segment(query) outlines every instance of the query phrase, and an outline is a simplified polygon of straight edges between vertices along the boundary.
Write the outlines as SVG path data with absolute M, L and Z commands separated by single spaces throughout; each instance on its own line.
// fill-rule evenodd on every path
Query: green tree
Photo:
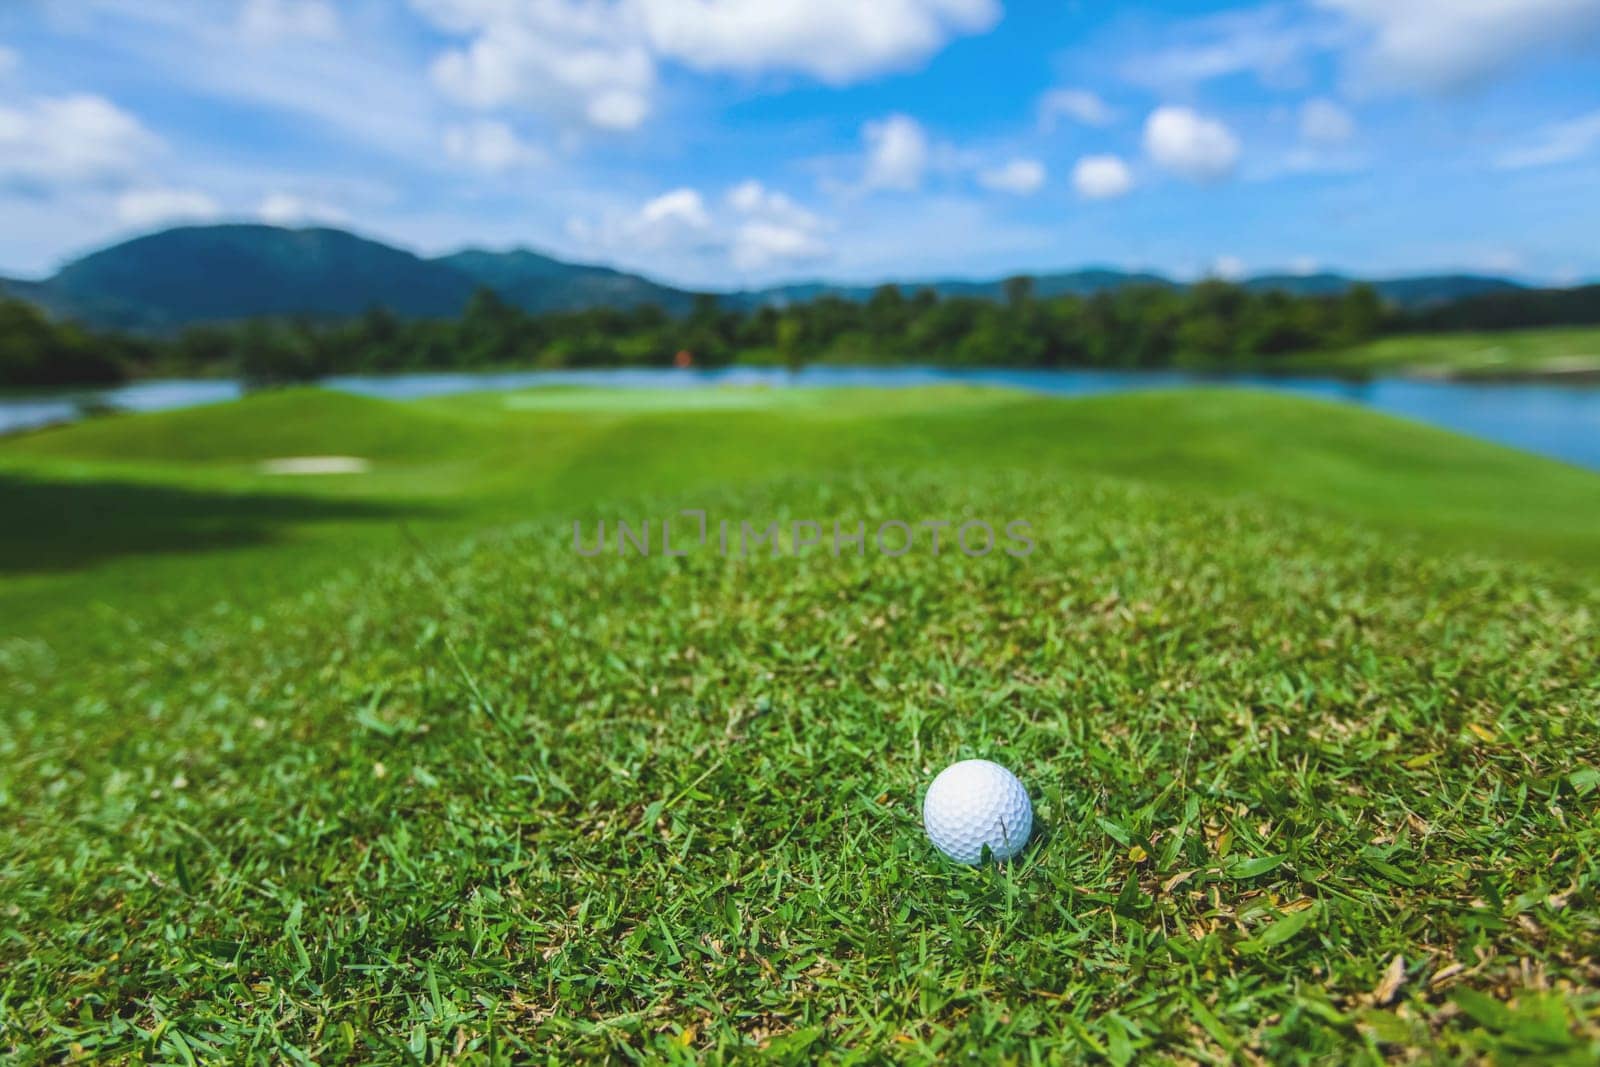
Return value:
M 796 373 L 802 369 L 807 359 L 807 354 L 804 342 L 804 325 L 798 316 L 791 314 L 784 314 L 778 321 L 775 333 L 775 344 L 784 363 L 792 373 Z
M 1338 304 L 1336 333 L 1338 342 L 1347 345 L 1357 344 L 1373 337 L 1378 333 L 1383 321 L 1384 309 L 1381 298 L 1374 287 L 1369 284 L 1363 283 L 1352 286 L 1342 295 Z
M 106 384 L 122 380 L 127 374 L 128 362 L 140 346 L 113 338 L 101 338 L 89 334 L 74 324 L 52 322 L 40 309 L 21 301 L 0 299 L 0 385 L 32 386 Z
M 892 285 L 883 285 L 875 289 L 865 308 L 865 328 L 871 339 L 874 356 L 882 358 L 894 357 L 903 349 L 906 329 L 911 317 L 911 310 L 898 286 Z
M 524 317 L 520 311 L 507 303 L 492 289 L 486 286 L 478 289 L 471 298 L 458 326 L 460 360 L 467 366 L 484 366 L 514 361 L 519 355 L 518 333 Z M 522 352 L 523 359 L 532 358 L 532 352 Z
M 1035 280 L 1030 276 L 1014 276 L 1003 280 L 1002 287 L 1006 305 L 1013 309 L 1019 309 L 1033 302 L 1035 293 Z
M 952 298 L 939 301 L 916 319 L 909 330 L 909 349 L 919 362 L 937 363 L 954 361 L 963 341 L 973 329 L 986 303 L 972 298 Z

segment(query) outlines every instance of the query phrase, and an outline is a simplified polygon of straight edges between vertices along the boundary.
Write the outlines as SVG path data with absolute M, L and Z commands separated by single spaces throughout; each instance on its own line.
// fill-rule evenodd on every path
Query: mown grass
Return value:
M 1286 370 L 1374 374 L 1411 373 L 1423 375 L 1490 379 L 1584 374 L 1592 378 L 1600 374 L 1600 328 L 1545 328 L 1474 333 L 1404 334 L 1381 338 L 1356 347 L 1335 352 L 1294 355 L 1277 365 Z
M 561 410 L 517 410 L 526 394 L 483 394 L 402 404 L 296 389 L 151 417 L 111 418 L 0 442 L 0 486 L 29 520 L 0 526 L 0 632 L 42 636 L 56 642 L 122 645 L 150 620 L 177 620 L 216 601 L 295 591 L 310 575 L 337 572 L 355 558 L 407 550 L 412 538 L 448 540 L 539 514 L 565 514 L 594 499 L 644 492 L 697 493 L 803 471 L 824 480 L 842 466 L 903 462 L 979 480 L 994 468 L 1027 470 L 1064 483 L 1082 474 L 1107 474 L 1202 495 L 1261 496 L 1447 550 L 1600 566 L 1600 507 L 1592 474 L 1413 424 L 1288 397 L 1227 390 L 1155 392 L 1063 402 L 990 390 L 941 388 L 897 390 L 710 390 L 711 394 L 754 394 L 749 407 L 724 410 L 649 409 L 604 390 L 559 390 Z M 371 473 L 290 478 L 263 474 L 261 463 L 276 456 L 350 454 L 371 460 Z
M 1199 1060 L 1592 1060 L 1600 1051 L 1595 799 L 1600 796 L 1595 475 L 1330 404 L 1210 391 L 1062 402 L 940 391 L 857 395 L 763 411 L 512 410 L 491 396 L 403 406 L 293 393 L 173 419 L 120 419 L 7 444 L 7 475 L 68 492 L 79 480 L 184 489 L 241 507 L 267 490 L 298 502 L 261 513 L 255 542 L 95 555 L 0 579 L 8 629 L 0 739 L 0 1048 L 14 1060 L 558 1062 L 602 1058 L 666 1061 Z M 1030 520 L 1037 550 L 1025 559 L 955 553 L 722 557 L 711 547 L 677 559 L 574 555 L 570 520 L 664 517 L 688 505 L 719 521 Z M 1033 791 L 1040 831 L 1018 864 L 975 871 L 943 863 L 920 833 L 918 793 L 946 762 L 977 754 L 1009 764 Z M 282 483 L 258 473 L 260 458 L 321 452 L 369 455 L 373 474 Z M 305 421 L 263 441 L 252 420 L 283 424 L 298 411 Z M 154 567 L 161 600 L 128 575 Z

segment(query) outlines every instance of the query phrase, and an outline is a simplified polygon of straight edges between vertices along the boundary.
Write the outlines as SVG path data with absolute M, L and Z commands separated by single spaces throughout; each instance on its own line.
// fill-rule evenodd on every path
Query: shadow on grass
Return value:
M 71 570 L 123 555 L 195 552 L 260 544 L 279 538 L 290 526 L 338 520 L 393 519 L 430 512 L 429 508 L 274 492 L 235 493 L 113 481 L 47 481 L 0 473 L 0 574 Z

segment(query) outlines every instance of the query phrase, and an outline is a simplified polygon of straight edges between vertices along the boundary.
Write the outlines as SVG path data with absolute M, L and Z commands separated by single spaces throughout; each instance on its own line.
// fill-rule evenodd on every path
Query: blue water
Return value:
M 1176 372 L 1042 371 L 991 369 L 950 369 L 916 366 L 886 368 L 813 366 L 795 374 L 779 368 L 733 367 L 716 370 L 641 369 L 486 373 L 431 373 L 330 378 L 324 386 L 363 395 L 399 400 L 484 390 L 507 390 L 559 385 L 666 388 L 730 385 L 893 388 L 944 383 L 999 386 L 1055 395 L 1084 395 L 1173 386 L 1255 387 L 1347 402 L 1600 470 L 1600 385 L 1480 384 L 1399 379 L 1354 382 L 1335 379 L 1200 375 Z M 97 406 L 133 411 L 156 411 L 234 399 L 243 393 L 239 383 L 225 380 L 171 380 L 139 383 L 107 389 L 0 394 L 0 433 L 71 421 Z

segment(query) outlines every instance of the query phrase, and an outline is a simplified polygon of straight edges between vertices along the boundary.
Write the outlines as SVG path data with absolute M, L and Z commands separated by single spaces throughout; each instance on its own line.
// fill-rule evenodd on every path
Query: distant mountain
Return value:
M 1073 295 L 1085 296 L 1133 285 L 1150 285 L 1168 287 L 1177 284 L 1164 277 L 1146 272 L 1127 272 L 1102 268 L 1088 268 L 1070 272 L 1039 275 L 1034 278 L 1036 294 L 1042 297 Z M 997 289 L 993 295 L 1003 295 L 1002 291 Z
M 180 227 L 120 243 L 69 263 L 50 278 L 36 282 L 0 280 L 0 291 L 41 305 L 53 313 L 105 328 L 160 332 L 199 322 L 227 321 L 264 316 L 350 317 L 378 305 L 410 319 L 459 315 L 476 289 L 487 284 L 509 302 L 532 312 L 657 304 L 672 313 L 688 310 L 692 294 L 610 268 L 568 263 L 527 250 L 496 252 L 468 250 L 433 260 L 331 228 L 288 229 L 252 223 Z
M 1468 275 L 1442 275 L 1391 279 L 1375 283 L 1380 295 L 1393 302 L 1407 308 L 1427 307 L 1470 297 L 1524 290 L 1526 286 L 1502 278 Z
M 446 316 L 460 313 L 475 286 L 472 280 L 449 268 L 386 245 L 334 229 L 318 228 L 291 230 L 262 225 L 184 226 L 132 240 L 73 261 L 38 286 L 38 295 L 48 307 L 103 327 L 159 331 L 192 323 L 277 315 L 352 316 L 378 304 L 415 316 Z
M 1523 290 L 1524 286 L 1506 279 L 1484 276 L 1457 274 L 1384 279 L 1370 282 L 1382 298 L 1404 308 L 1416 309 L 1489 293 Z M 1275 290 L 1301 296 L 1338 295 L 1361 281 L 1334 273 L 1258 275 L 1242 283 L 1254 291 Z
M 1441 275 L 1376 280 L 1371 283 L 1383 298 L 1410 310 L 1483 294 L 1523 290 L 1520 284 L 1501 278 L 1466 275 Z M 1046 298 L 1067 295 L 1086 296 L 1134 285 L 1177 287 L 1180 283 L 1153 273 L 1123 271 L 1106 268 L 1091 268 L 1078 271 L 1032 275 L 1036 295 Z M 845 286 L 814 282 L 726 294 L 724 299 L 735 307 L 747 307 L 803 302 L 828 294 L 856 302 L 869 299 L 876 285 Z M 1260 275 L 1240 282 L 1253 291 L 1275 290 L 1302 296 L 1325 296 L 1341 294 L 1362 280 L 1332 273 Z M 959 296 L 986 299 L 1003 299 L 1005 279 L 975 280 L 934 280 L 895 283 L 907 294 L 929 287 L 943 297 Z
M 406 318 L 459 315 L 477 287 L 489 286 L 510 303 L 532 312 L 655 304 L 676 315 L 690 308 L 695 294 L 641 276 L 601 266 L 569 263 L 525 248 L 498 252 L 472 248 L 432 260 L 333 228 L 287 229 L 253 223 L 181 227 L 120 243 L 72 262 L 44 281 L 0 280 L 0 291 L 96 327 L 161 332 L 194 323 L 271 316 L 350 317 L 378 305 Z M 1373 283 L 1383 297 L 1407 309 L 1427 308 L 1464 298 L 1520 291 L 1523 287 L 1505 279 L 1467 275 L 1445 275 L 1381 280 Z M 1038 296 L 1087 295 L 1134 285 L 1176 286 L 1181 284 L 1155 274 L 1095 268 L 1032 276 Z M 720 294 L 723 306 L 744 309 L 809 301 L 827 294 L 854 301 L 868 300 L 877 286 L 817 281 Z M 1303 295 L 1332 295 L 1357 283 L 1342 274 L 1256 276 L 1241 283 L 1255 290 L 1273 289 Z M 945 296 L 1003 299 L 1005 279 L 896 281 L 907 295 L 926 286 Z
M 1136 284 L 1171 286 L 1177 284 L 1158 275 L 1099 268 L 1090 268 L 1071 272 L 1033 275 L 1035 295 L 1043 297 L 1070 295 L 1086 295 Z M 869 285 L 840 285 L 818 281 L 722 294 L 723 301 L 730 306 L 745 308 L 805 302 L 826 295 L 852 301 L 866 301 L 882 283 Z M 907 295 L 930 288 L 942 297 L 958 296 L 997 300 L 1004 297 L 1005 278 L 984 280 L 944 279 L 893 282 Z
M 694 298 L 692 293 L 607 267 L 573 264 L 524 249 L 499 252 L 469 249 L 433 260 L 495 290 L 502 298 L 530 312 L 579 310 L 599 306 L 626 308 L 653 303 L 674 314 L 688 310 Z

